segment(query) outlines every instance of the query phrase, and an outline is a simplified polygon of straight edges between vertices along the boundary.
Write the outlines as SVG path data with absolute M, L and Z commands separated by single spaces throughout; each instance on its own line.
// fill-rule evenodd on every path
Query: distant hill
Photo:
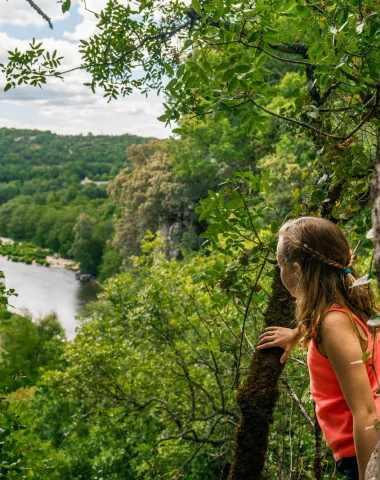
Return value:
M 113 235 L 113 216 L 115 207 L 107 196 L 107 183 L 115 178 L 121 169 L 130 165 L 126 156 L 126 149 L 131 146 L 149 142 L 153 139 L 126 134 L 117 136 L 93 135 L 64 136 L 45 131 L 11 129 L 1 128 L 0 133 L 0 236 L 12 238 L 17 241 L 30 242 L 39 247 L 48 248 L 66 258 L 75 258 L 88 273 L 96 274 L 106 248 L 112 252 L 112 245 L 108 245 Z M 117 257 L 111 264 L 116 266 L 107 273 L 112 275 L 117 269 L 121 260 Z
M 63 177 L 77 176 L 79 181 L 83 180 L 87 177 L 92 180 L 99 181 L 106 181 L 115 177 L 119 171 L 126 164 L 125 149 L 131 145 L 149 142 L 151 138 L 127 134 L 115 136 L 97 135 L 60 135 L 45 131 L 0 128 L 0 183 L 7 183 L 19 180 L 23 182 L 37 178 L 47 180 Z

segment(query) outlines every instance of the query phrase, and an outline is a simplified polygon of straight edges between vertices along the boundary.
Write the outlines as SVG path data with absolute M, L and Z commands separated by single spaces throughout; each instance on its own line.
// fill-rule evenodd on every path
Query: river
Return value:
M 75 328 L 78 324 L 75 316 L 79 315 L 88 302 L 96 300 L 96 295 L 99 291 L 99 287 L 94 283 L 81 284 L 76 280 L 74 272 L 60 268 L 52 268 L 9 261 L 6 257 L 0 256 L 0 270 L 5 274 L 5 284 L 8 289 L 14 288 L 19 295 L 10 297 L 9 303 L 16 312 L 21 313 L 25 309 L 31 313 L 34 319 L 38 319 L 52 312 L 56 312 L 69 340 L 75 336 Z

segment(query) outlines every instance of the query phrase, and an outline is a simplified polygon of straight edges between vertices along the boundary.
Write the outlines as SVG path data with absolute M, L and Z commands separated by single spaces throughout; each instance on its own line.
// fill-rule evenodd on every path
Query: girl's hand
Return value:
M 274 347 L 280 347 L 284 349 L 284 352 L 280 359 L 280 363 L 284 363 L 289 354 L 296 344 L 299 337 L 298 328 L 292 329 L 280 327 L 267 327 L 262 335 L 260 335 L 258 344 L 257 345 L 257 349 L 262 349 Z

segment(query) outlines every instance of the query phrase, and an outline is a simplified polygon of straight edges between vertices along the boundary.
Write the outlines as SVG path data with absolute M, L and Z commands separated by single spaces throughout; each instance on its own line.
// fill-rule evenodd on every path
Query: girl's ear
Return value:
M 296 272 L 299 277 L 301 274 L 301 270 L 302 272 L 301 266 L 298 262 L 294 262 L 293 265 Z

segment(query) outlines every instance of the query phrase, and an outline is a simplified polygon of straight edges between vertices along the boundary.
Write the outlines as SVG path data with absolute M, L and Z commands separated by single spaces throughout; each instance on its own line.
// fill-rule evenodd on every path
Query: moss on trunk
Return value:
M 279 395 L 278 380 L 283 368 L 279 361 L 283 351 L 280 347 L 271 349 L 255 352 L 246 378 L 237 393 L 237 400 L 241 413 L 241 418 L 238 426 L 235 431 L 235 441 L 232 464 L 229 477 L 230 480 L 260 480 L 268 444 L 269 427 L 273 420 L 273 413 Z M 294 303 L 293 299 L 283 285 L 280 276 L 280 270 L 276 267 L 272 288 L 272 294 L 264 318 L 266 326 L 294 327 Z

